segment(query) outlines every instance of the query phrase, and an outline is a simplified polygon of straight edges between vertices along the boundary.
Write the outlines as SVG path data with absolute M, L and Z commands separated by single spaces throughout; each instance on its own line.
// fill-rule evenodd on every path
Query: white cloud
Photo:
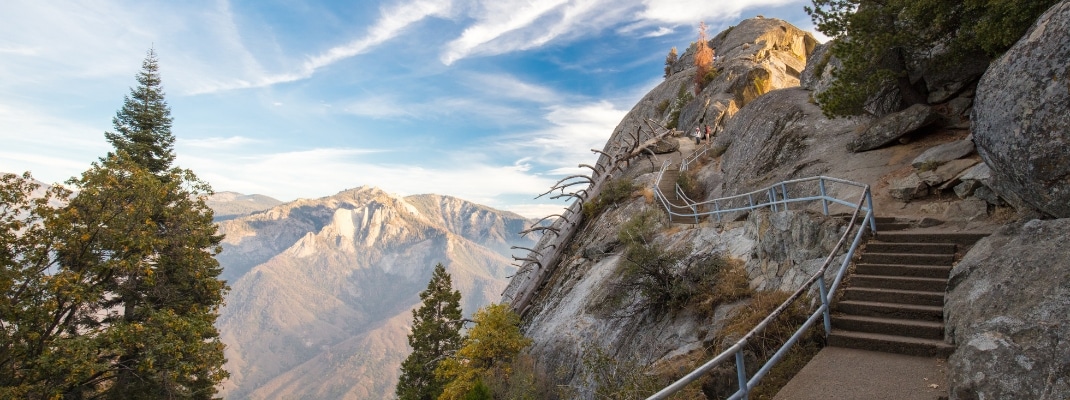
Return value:
M 469 77 L 470 82 L 469 87 L 490 96 L 502 98 L 508 98 L 544 104 L 550 104 L 559 102 L 563 96 L 552 89 L 523 81 L 511 75 L 503 74 L 474 74 Z
M 87 169 L 90 164 L 109 150 L 109 146 L 103 136 L 104 130 L 59 118 L 28 106 L 0 103 L 0 141 L 3 145 L 0 151 L 0 172 L 21 172 L 27 170 L 31 171 L 38 180 L 49 182 L 60 182 Z
M 739 18 L 744 10 L 757 7 L 780 6 L 793 3 L 803 3 L 803 0 L 745 0 L 723 1 L 695 0 L 643 0 L 644 9 L 637 17 L 642 20 L 648 20 L 666 23 L 690 24 L 697 25 L 698 21 L 704 20 L 708 23 Z
M 295 70 L 282 73 L 264 73 L 257 68 L 247 71 L 251 76 L 247 78 L 212 82 L 192 91 L 197 94 L 229 90 L 272 86 L 276 84 L 296 81 L 306 79 L 314 75 L 318 69 L 366 52 L 375 47 L 392 39 L 411 25 L 426 18 L 436 16 L 443 17 L 449 14 L 452 4 L 450 0 L 418 0 L 398 3 L 391 6 L 381 8 L 379 19 L 367 30 L 365 35 L 338 46 L 332 47 L 322 53 L 309 57 Z
M 580 163 L 591 163 L 598 158 L 590 149 L 601 149 L 617 125 L 628 111 L 619 109 L 607 100 L 582 104 L 557 105 L 546 108 L 546 113 L 543 117 L 548 126 L 543 129 L 511 136 L 505 139 L 501 145 L 501 151 L 509 151 L 529 156 L 531 162 L 549 167 L 551 175 L 574 171 Z
M 469 25 L 459 37 L 449 42 L 439 58 L 444 64 L 449 65 L 463 58 L 478 55 L 496 55 L 536 48 L 559 39 L 567 40 L 585 34 L 592 34 L 618 23 L 627 18 L 634 4 L 604 0 L 485 0 L 478 2 L 469 16 L 476 21 Z
M 658 37 L 668 35 L 674 32 L 674 29 L 667 27 L 659 27 L 655 30 L 642 35 L 643 38 Z

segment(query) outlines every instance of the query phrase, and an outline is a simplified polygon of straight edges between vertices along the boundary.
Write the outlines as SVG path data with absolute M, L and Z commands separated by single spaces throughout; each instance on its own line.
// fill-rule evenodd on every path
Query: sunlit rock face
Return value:
M 225 344 L 231 379 L 225 384 L 226 398 L 345 398 L 364 399 L 391 398 L 401 362 L 408 353 L 406 338 L 412 317 L 410 310 L 419 304 L 418 292 L 425 288 L 434 266 L 441 262 L 452 276 L 453 286 L 462 292 L 465 313 L 497 300 L 514 268 L 509 257 L 510 246 L 531 246 L 531 241 L 516 234 L 531 222 L 522 217 L 447 196 L 427 195 L 400 197 L 372 187 L 361 187 L 316 200 L 300 200 L 220 223 L 220 233 L 227 235 L 219 259 L 231 288 L 217 325 Z

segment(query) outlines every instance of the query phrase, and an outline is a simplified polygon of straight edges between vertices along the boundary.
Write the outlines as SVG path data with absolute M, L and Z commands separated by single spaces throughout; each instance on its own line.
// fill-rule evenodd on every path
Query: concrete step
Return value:
M 941 340 L 925 339 L 871 333 L 850 331 L 838 329 L 833 329 L 829 336 L 828 341 L 830 346 L 842 347 L 926 357 L 938 357 L 947 358 L 955 348 Z
M 922 265 L 951 266 L 954 261 L 954 254 L 924 254 L 902 253 L 879 253 L 873 252 L 867 248 L 858 261 L 859 263 L 878 264 Z
M 848 300 L 838 302 L 835 307 L 836 312 L 849 315 L 901 319 L 906 320 L 916 320 L 936 322 L 943 322 L 943 306 L 933 306 L 893 303 L 874 302 L 862 301 Z
M 938 306 L 942 307 L 944 302 L 944 292 L 936 292 L 888 289 L 882 288 L 866 288 L 853 287 L 849 288 L 845 288 L 843 300 L 890 303 L 909 304 L 929 306 Z
M 890 289 L 923 291 L 936 292 L 942 292 L 946 291 L 947 283 L 947 279 L 915 277 L 901 277 L 877 275 L 856 274 L 851 275 L 851 287 L 881 288 Z
M 866 243 L 865 251 L 877 253 L 903 253 L 926 254 L 954 254 L 958 248 L 955 243 L 897 243 L 875 242 Z
M 990 235 L 990 233 L 967 232 L 943 232 L 921 231 L 904 231 L 882 232 L 878 231 L 875 237 L 876 240 L 883 242 L 906 243 L 953 243 L 961 245 L 971 246 L 982 238 Z
M 918 277 L 948 279 L 952 266 L 914 265 L 886 264 L 869 264 L 857 263 L 855 273 L 865 275 L 893 276 L 908 277 Z
M 907 320 L 864 316 L 839 314 L 832 316 L 831 321 L 833 329 L 841 329 L 849 331 L 873 333 L 901 336 L 925 339 L 944 340 L 944 326 L 942 322 L 937 322 L 917 320 Z

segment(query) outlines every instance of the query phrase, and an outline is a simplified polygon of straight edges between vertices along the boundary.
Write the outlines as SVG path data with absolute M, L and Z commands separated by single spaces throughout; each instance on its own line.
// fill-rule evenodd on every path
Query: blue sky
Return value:
M 156 50 L 168 102 L 172 109 L 178 166 L 191 169 L 218 190 L 265 194 L 285 201 L 326 196 L 354 186 L 369 185 L 403 195 L 426 193 L 447 194 L 533 217 L 556 213 L 565 203 L 531 199 L 557 180 L 596 159 L 589 149 L 600 148 L 627 111 L 662 79 L 663 60 L 671 46 L 683 50 L 696 36 L 698 22 L 708 23 L 711 36 L 742 19 L 759 15 L 784 19 L 804 29 L 814 30 L 802 8 L 809 0 L 420 0 L 348 1 L 243 0 L 139 1 L 95 0 L 73 1 L 3 0 L 0 11 L 0 172 L 31 171 L 38 180 L 56 183 L 78 174 L 110 149 L 104 137 L 150 46 Z

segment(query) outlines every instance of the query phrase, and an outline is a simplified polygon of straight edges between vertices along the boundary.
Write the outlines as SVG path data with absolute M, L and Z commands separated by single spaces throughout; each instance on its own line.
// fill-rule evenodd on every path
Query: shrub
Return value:
M 656 114 L 659 116 L 663 115 L 668 109 L 671 103 L 672 102 L 668 99 L 663 99 L 655 108 Z
M 621 226 L 617 237 L 625 247 L 623 258 L 621 287 L 626 290 L 638 291 L 643 299 L 645 309 L 660 311 L 678 311 L 693 305 L 706 304 L 711 311 L 716 305 L 744 298 L 750 295 L 749 282 L 740 262 L 734 262 L 720 254 L 705 254 L 688 258 L 691 249 L 668 250 L 653 240 L 664 219 L 663 214 L 655 210 L 649 210 L 635 215 Z
M 697 179 L 695 175 L 698 168 L 692 168 L 678 175 L 676 183 L 687 197 L 694 201 L 701 201 L 705 196 L 705 186 L 703 182 Z
M 650 368 L 632 360 L 619 360 L 613 357 L 600 348 L 587 349 L 581 357 L 583 368 L 582 376 L 585 380 L 594 384 L 595 398 L 602 399 L 644 399 L 660 390 L 665 385 L 656 375 L 648 373 Z
M 598 196 L 583 203 L 583 212 L 586 219 L 590 219 L 598 215 L 606 208 L 611 205 L 615 205 L 631 197 L 632 193 L 636 191 L 636 186 L 632 180 L 622 178 L 620 179 L 612 179 L 605 183 Z

